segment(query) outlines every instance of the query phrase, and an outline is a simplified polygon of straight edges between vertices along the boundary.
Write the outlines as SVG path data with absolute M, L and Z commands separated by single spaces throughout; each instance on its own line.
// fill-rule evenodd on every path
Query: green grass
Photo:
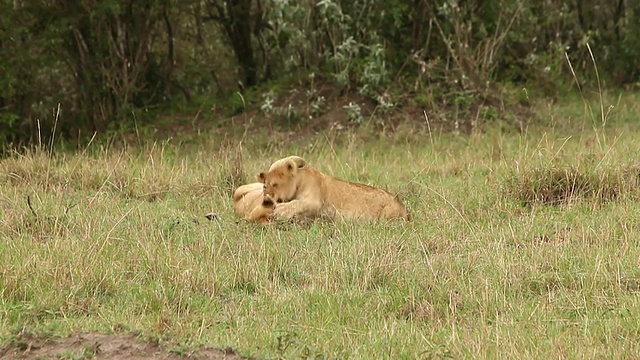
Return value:
M 339 358 L 629 358 L 640 353 L 640 267 L 640 208 L 637 184 L 627 181 L 637 175 L 640 128 L 622 122 L 594 131 L 589 118 L 584 129 L 548 127 L 523 134 L 507 134 L 494 131 L 467 136 L 445 135 L 430 137 L 426 129 L 415 129 L 380 138 L 369 135 L 346 134 L 290 143 L 273 140 L 244 141 L 242 150 L 222 145 L 215 136 L 190 144 L 158 143 L 122 150 L 93 145 L 77 154 L 34 151 L 0 161 L 0 339 L 6 344 L 22 331 L 62 336 L 81 331 L 120 332 L 134 331 L 185 348 L 202 344 L 234 348 L 242 354 L 262 358 L 334 357 Z M 242 181 L 251 181 L 274 160 L 290 154 L 302 155 L 314 167 L 342 178 L 381 186 L 400 196 L 413 214 L 411 223 L 340 223 L 282 224 L 265 228 L 236 219 L 232 211 L 231 190 Z M 566 174 L 582 174 L 589 192 L 561 191 L 574 179 Z M 544 186 L 560 189 L 559 201 L 533 201 Z M 617 196 L 597 196 L 602 188 L 615 189 Z M 219 215 L 219 221 L 207 221 L 203 215 L 212 211 Z M 637 105 L 624 116 L 640 115 Z

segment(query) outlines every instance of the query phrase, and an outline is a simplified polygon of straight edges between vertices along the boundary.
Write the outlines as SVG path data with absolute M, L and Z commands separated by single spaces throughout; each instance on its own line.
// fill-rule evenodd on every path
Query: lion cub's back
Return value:
M 387 219 L 402 218 L 409 221 L 409 214 L 405 208 L 393 195 L 382 189 L 362 184 L 353 183 L 330 177 L 331 181 L 328 187 L 331 196 L 327 200 L 335 209 L 339 215 L 349 218 Z
M 262 203 L 263 199 L 263 183 L 252 183 L 250 184 L 243 185 L 236 189 L 233 196 L 234 204 L 234 210 L 236 214 L 240 216 L 244 216 L 248 215 L 251 211 Z

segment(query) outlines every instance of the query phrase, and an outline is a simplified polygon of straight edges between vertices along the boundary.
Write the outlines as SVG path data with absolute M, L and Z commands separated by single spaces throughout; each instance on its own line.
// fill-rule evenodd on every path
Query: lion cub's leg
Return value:
M 275 206 L 273 213 L 276 218 L 285 219 L 290 219 L 297 216 L 314 216 L 318 215 L 321 209 L 321 204 L 316 202 L 308 201 L 301 199 L 295 199 L 285 203 L 280 203 Z
M 271 221 L 274 210 L 274 203 L 270 198 L 264 197 L 262 203 L 254 208 L 246 217 L 246 219 L 257 222 L 264 225 Z

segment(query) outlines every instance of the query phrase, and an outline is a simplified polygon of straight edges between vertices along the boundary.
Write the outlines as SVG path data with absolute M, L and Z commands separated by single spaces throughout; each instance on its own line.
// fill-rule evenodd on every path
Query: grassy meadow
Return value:
M 133 147 L 113 147 L 99 138 L 78 152 L 34 150 L 14 154 L 0 161 L 0 342 L 6 345 L 22 332 L 60 336 L 86 331 L 133 332 L 170 344 L 177 353 L 202 345 L 232 348 L 242 355 L 258 358 L 628 358 L 640 355 L 640 158 L 640 98 L 628 95 L 614 99 L 605 125 L 599 115 L 591 115 L 580 102 L 539 107 L 546 124 L 520 132 L 488 128 L 469 135 L 430 132 L 426 124 L 383 134 L 367 130 L 326 134 L 290 142 L 259 135 L 236 139 L 214 134 L 193 139 L 149 142 Z M 342 179 L 379 186 L 399 195 L 412 214 L 412 222 L 275 224 L 265 227 L 241 221 L 233 215 L 231 193 L 241 182 L 250 182 L 274 160 L 294 154 L 303 156 L 311 166 Z M 214 211 L 219 218 L 210 222 L 203 215 Z

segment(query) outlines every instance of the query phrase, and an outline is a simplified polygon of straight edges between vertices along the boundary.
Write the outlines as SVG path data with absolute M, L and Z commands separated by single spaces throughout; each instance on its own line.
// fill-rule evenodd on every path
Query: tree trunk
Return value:
M 253 86 L 257 84 L 257 66 L 252 45 L 251 8 L 252 0 L 228 0 L 220 1 L 210 0 L 208 9 L 211 19 L 216 20 L 223 28 L 229 40 L 234 53 L 243 72 L 243 85 L 249 87 Z

